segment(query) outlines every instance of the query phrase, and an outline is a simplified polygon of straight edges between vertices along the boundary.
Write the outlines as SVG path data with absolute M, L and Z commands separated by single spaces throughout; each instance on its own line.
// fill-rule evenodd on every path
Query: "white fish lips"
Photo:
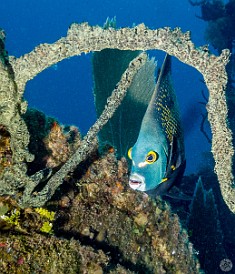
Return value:
M 129 179 L 129 185 L 132 189 L 136 190 L 145 191 L 145 178 L 141 175 L 138 174 L 138 173 L 135 173 L 131 174 L 131 175 Z

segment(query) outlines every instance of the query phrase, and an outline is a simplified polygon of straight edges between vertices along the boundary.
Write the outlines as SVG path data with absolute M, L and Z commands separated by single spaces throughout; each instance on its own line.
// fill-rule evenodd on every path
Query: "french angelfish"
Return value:
M 132 161 L 132 166 L 129 180 L 129 184 L 132 189 L 146 192 L 151 195 L 162 195 L 167 194 L 168 190 L 179 182 L 184 172 L 186 164 L 185 158 L 184 147 L 183 132 L 181 127 L 176 96 L 172 85 L 171 76 L 171 55 L 166 55 L 152 96 L 142 121 L 140 130 L 137 141 L 133 147 L 129 149 L 128 154 L 129 157 Z

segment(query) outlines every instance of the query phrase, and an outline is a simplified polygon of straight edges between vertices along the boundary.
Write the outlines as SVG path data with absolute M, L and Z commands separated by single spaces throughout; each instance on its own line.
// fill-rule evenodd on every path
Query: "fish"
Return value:
M 186 165 L 184 143 L 184 136 L 181 124 L 177 100 L 173 85 L 171 73 L 171 56 L 166 54 L 161 68 L 159 74 L 155 88 L 142 121 L 138 137 L 136 143 L 128 151 L 128 156 L 131 160 L 131 170 L 129 178 L 129 185 L 132 189 L 145 192 L 150 195 L 158 196 L 159 195 L 166 195 L 173 186 L 178 186 L 181 178 L 183 176 Z

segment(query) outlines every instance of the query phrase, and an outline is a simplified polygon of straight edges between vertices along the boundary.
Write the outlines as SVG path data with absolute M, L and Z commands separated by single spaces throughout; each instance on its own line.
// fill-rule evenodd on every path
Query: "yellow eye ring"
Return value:
M 147 164 L 152 164 L 153 163 L 157 160 L 159 156 L 157 152 L 153 151 L 149 151 L 145 159 L 145 162 L 149 163 Z
M 132 159 L 132 154 L 131 156 L 132 150 L 132 146 L 128 151 L 127 156 L 128 154 L 129 159 Z

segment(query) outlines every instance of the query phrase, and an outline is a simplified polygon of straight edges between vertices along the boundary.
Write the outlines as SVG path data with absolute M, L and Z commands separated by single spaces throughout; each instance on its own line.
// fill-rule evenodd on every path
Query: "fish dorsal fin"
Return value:
M 171 56 L 167 54 L 166 55 L 163 62 L 162 66 L 158 73 L 158 78 L 156 86 L 156 90 L 159 90 L 160 86 L 162 82 L 163 80 L 164 82 L 164 77 L 166 77 L 170 72 L 171 74 Z
M 164 77 L 165 79 L 168 73 L 169 74 L 171 71 L 171 56 L 167 54 L 166 55 L 162 64 L 161 68 L 158 69 L 158 74 L 157 81 L 152 97 L 150 101 L 149 106 L 152 106 L 154 104 L 157 97 L 158 91 L 159 93 L 160 88 L 164 81 Z
M 179 136 L 181 133 L 180 119 L 179 116 L 177 99 L 175 93 L 172 82 L 171 71 L 171 56 L 167 54 L 164 59 L 160 73 L 157 82 L 154 93 L 155 93 L 152 99 L 151 104 L 152 102 L 152 107 L 155 111 L 154 112 L 155 117 L 159 122 L 161 124 L 162 130 L 166 135 L 169 144 L 173 141 L 173 136 Z

